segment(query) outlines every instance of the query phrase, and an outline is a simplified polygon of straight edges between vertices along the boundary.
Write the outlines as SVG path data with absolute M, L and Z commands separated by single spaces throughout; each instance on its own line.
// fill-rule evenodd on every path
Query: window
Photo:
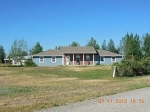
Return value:
M 90 56 L 88 55 L 86 55 L 86 61 L 90 62 L 88 61 L 90 61 Z
M 100 62 L 104 62 L 105 61 L 103 56 L 102 58 L 101 56 L 100 61 Z
M 81 62 L 80 61 L 79 57 L 78 59 L 77 57 L 77 63 Z
M 51 62 L 54 63 L 56 62 L 56 57 L 51 57 Z
M 88 55 L 86 55 L 86 61 L 89 66 L 90 64 L 90 56 Z
M 111 60 L 112 62 L 116 62 L 116 57 L 112 57 Z
M 44 57 L 39 57 L 39 61 L 40 63 L 44 63 Z
M 76 55 L 76 61 L 79 65 L 80 63 L 80 55 Z

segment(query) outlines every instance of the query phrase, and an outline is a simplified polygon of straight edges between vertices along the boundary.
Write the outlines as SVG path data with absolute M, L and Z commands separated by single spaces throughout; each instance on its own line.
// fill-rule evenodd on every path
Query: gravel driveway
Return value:
M 150 87 L 145 88 L 141 89 L 140 89 L 123 93 L 116 94 L 114 95 L 106 96 L 98 98 L 75 103 L 63 106 L 55 107 L 39 111 L 40 112 L 150 112 Z

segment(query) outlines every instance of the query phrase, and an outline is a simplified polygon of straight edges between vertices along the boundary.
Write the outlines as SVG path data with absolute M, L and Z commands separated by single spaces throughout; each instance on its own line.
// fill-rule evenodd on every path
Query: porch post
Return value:
M 94 53 L 93 55 L 93 66 L 94 64 Z
M 12 62 L 13 66 L 14 64 L 14 59 Z
M 73 55 L 73 66 L 74 64 L 74 53 Z
M 64 55 L 62 55 L 62 65 L 64 65 Z
M 83 55 L 83 66 L 84 64 L 84 53 Z

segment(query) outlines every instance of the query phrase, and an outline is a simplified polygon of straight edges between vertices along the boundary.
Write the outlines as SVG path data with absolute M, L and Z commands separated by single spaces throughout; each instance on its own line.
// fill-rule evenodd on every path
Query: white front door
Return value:
M 66 65 L 70 65 L 70 56 L 67 56 L 66 59 Z

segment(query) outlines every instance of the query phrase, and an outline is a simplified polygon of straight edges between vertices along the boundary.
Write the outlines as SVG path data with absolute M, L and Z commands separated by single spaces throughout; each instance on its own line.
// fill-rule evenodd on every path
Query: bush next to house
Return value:
M 150 74 L 150 57 L 146 57 L 148 58 L 143 59 L 140 61 L 123 60 L 119 63 L 115 63 L 111 66 L 116 66 L 116 75 L 119 76 L 126 76 L 130 77 L 137 76 L 146 75 Z
M 29 60 L 25 61 L 25 67 L 33 67 L 37 66 L 32 60 Z
M 96 62 L 96 66 L 100 65 L 99 61 L 97 64 Z

